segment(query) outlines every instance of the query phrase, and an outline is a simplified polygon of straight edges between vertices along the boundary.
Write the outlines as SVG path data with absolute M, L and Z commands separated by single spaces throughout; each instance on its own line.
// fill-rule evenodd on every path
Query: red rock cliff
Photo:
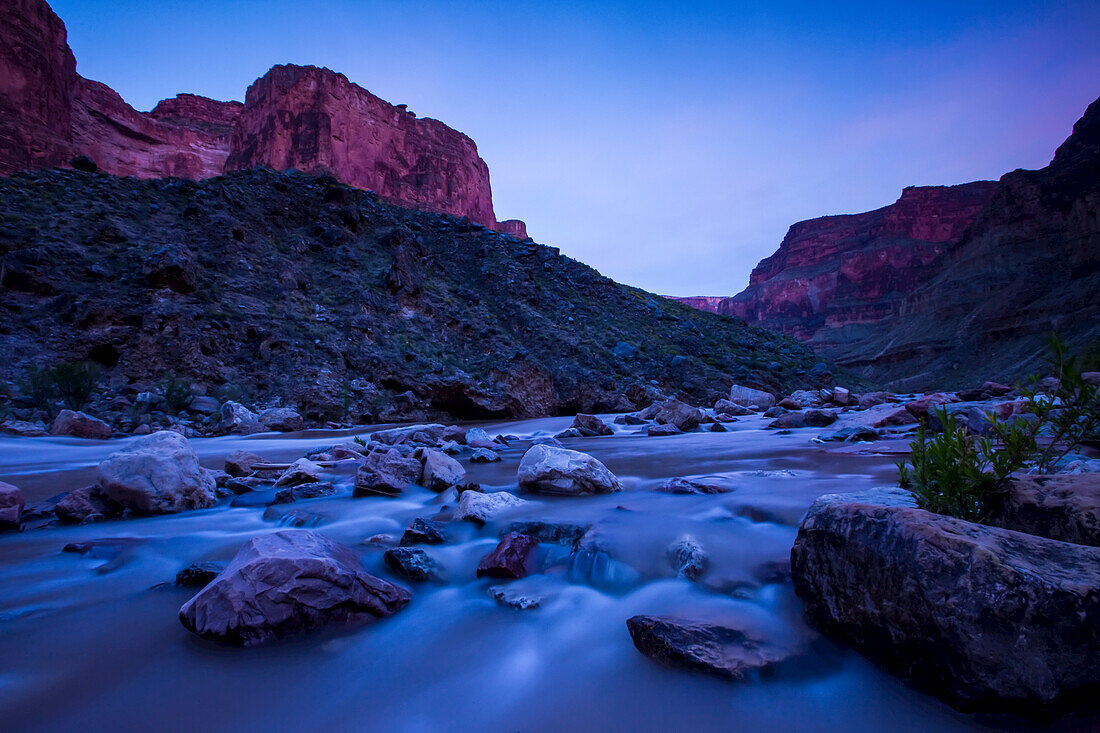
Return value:
M 723 301 L 729 300 L 729 298 L 722 296 L 664 296 L 670 299 L 683 303 L 699 310 L 714 313 L 719 313 L 719 309 Z
M 63 24 L 43 0 L 9 0 L 0 20 L 0 174 L 67 164 L 75 154 L 89 155 L 105 173 L 146 178 L 166 177 L 207 178 L 232 170 L 261 166 L 329 174 L 350 185 L 370 189 L 394 203 L 467 217 L 488 227 L 496 227 L 488 169 L 470 138 L 433 119 L 419 119 L 402 105 L 393 106 L 329 69 L 288 65 L 274 67 L 248 89 L 245 103 L 221 102 L 186 93 L 161 102 L 149 114 L 136 111 L 108 86 L 78 76 Z M 522 221 L 508 220 L 500 230 L 522 238 L 527 234 Z
M 718 305 L 718 312 L 744 317 L 751 324 L 775 328 L 825 348 L 850 340 L 853 327 L 874 323 L 891 316 L 903 298 L 931 276 L 931 267 L 963 234 L 991 198 L 997 184 L 985 181 L 948 187 L 906 187 L 897 203 L 863 214 L 824 217 L 793 224 L 776 253 L 759 263 L 752 273 L 748 289 Z

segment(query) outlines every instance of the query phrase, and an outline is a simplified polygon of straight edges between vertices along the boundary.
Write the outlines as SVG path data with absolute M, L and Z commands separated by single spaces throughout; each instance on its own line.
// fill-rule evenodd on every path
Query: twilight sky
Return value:
M 658 3 L 641 0 L 575 2 L 383 0 L 51 0 L 66 25 L 81 75 L 107 83 L 141 111 L 180 91 L 242 101 L 247 85 L 277 62 L 330 66 L 386 100 L 470 134 L 490 168 L 497 217 L 522 217 L 537 241 L 554 245 L 616 280 L 666 294 L 732 294 L 742 290 L 755 263 L 775 250 L 789 225 L 804 218 L 869 210 L 893 202 L 905 185 L 951 184 L 999 176 L 1012 169 L 1043 167 L 1090 101 L 1100 94 L 1100 3 L 1000 0 L 996 2 L 848 3 L 833 9 L 820 2 Z

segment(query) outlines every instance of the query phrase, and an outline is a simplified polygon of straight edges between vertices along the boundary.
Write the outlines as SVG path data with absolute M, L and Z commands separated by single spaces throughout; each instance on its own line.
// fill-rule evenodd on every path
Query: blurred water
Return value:
M 800 604 L 781 572 L 805 508 L 819 494 L 863 489 L 892 482 L 896 445 L 833 448 L 812 443 L 813 429 L 779 435 L 762 430 L 762 418 L 746 418 L 728 432 L 650 438 L 618 425 L 616 436 L 566 441 L 569 447 L 594 454 L 624 481 L 624 493 L 588 498 L 533 497 L 506 520 L 479 529 L 466 523 L 449 524 L 451 544 L 424 548 L 444 567 L 445 583 L 411 584 L 413 602 L 395 617 L 363 628 L 332 631 L 249 650 L 221 648 L 188 634 L 178 622 L 178 608 L 193 591 L 162 585 L 190 561 L 226 560 L 251 536 L 280 529 L 280 512 L 307 512 L 318 531 L 357 548 L 370 572 L 389 577 L 379 544 L 364 541 L 377 534 L 399 535 L 413 518 L 446 513 L 454 497 L 416 490 L 398 499 L 335 497 L 282 506 L 264 521 L 265 507 L 233 508 L 0 536 L 0 728 L 15 731 L 133 730 L 520 731 L 612 730 L 933 731 L 1021 728 L 1025 724 L 964 716 L 879 671 L 858 655 L 820 638 L 802 622 Z M 738 624 L 785 644 L 813 644 L 799 665 L 763 679 L 731 683 L 657 665 L 634 649 L 624 622 L 639 612 Z M 498 605 L 486 590 L 501 582 L 475 579 L 476 566 L 506 524 L 518 519 L 556 519 L 593 525 L 583 552 L 543 544 L 538 557 L 544 572 L 516 583 L 515 590 L 540 597 L 539 609 L 520 611 Z M 124 443 L 50 439 L 0 439 L 0 475 L 39 499 L 83 484 L 98 461 Z M 205 465 L 217 466 L 226 453 L 242 447 L 274 460 L 287 460 L 355 433 L 310 433 L 192 440 Z M 665 548 L 681 534 L 691 533 L 711 556 L 707 573 L 695 583 L 676 578 Z M 513 490 L 522 445 L 502 450 L 502 463 L 466 465 L 486 490 Z M 670 496 L 651 489 L 675 476 L 702 477 L 735 490 L 715 496 Z M 483 424 L 488 431 L 527 438 L 555 433 L 569 425 L 568 417 Z M 60 552 L 65 543 L 107 538 L 122 541 L 84 556 Z M 1087 730 L 1093 721 L 1086 719 L 1053 728 Z M 352 476 L 343 470 L 328 477 L 346 488 Z

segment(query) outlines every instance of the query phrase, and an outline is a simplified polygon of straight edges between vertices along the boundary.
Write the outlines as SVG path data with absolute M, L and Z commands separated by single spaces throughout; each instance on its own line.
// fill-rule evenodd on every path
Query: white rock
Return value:
M 482 493 L 475 491 L 464 491 L 460 497 L 454 516 L 454 520 L 474 520 L 482 522 L 490 521 L 503 513 L 529 503 L 525 500 L 507 492 Z
M 323 468 L 318 464 L 306 458 L 300 458 L 291 464 L 289 468 L 279 477 L 275 484 L 276 487 L 295 486 L 301 484 L 318 481 Z
M 744 407 L 756 407 L 765 410 L 775 405 L 776 401 L 775 396 L 767 392 L 739 385 L 733 385 L 731 388 L 729 401 Z
M 194 450 L 183 436 L 173 431 L 161 431 L 137 440 L 129 447 L 108 457 L 97 467 L 97 481 L 107 498 L 139 514 L 169 513 L 213 506 L 217 501 L 215 480 L 212 473 L 201 467 Z
M 602 494 L 622 491 L 622 486 L 617 477 L 598 460 L 587 454 L 576 451 L 544 445 L 534 445 L 524 455 L 519 466 L 518 479 L 520 488 L 531 492 L 569 495 Z

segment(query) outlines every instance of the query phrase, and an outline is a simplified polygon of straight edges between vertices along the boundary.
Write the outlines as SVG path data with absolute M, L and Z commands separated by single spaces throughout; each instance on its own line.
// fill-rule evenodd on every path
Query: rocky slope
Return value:
M 736 381 L 780 390 L 819 380 L 824 368 L 809 349 L 791 339 L 615 283 L 551 248 L 503 235 L 465 219 L 397 207 L 332 179 L 260 169 L 201 181 L 136 179 L 73 171 L 22 173 L 0 180 L 0 350 L 9 355 L 0 368 L 11 392 L 20 393 L 29 367 L 89 358 L 104 366 L 104 384 L 113 392 L 137 391 L 171 373 L 195 381 L 201 392 L 259 403 L 291 402 L 312 420 L 416 419 L 442 415 L 471 418 L 588 412 L 645 403 L 654 386 L 709 405 Z
M 466 217 L 491 228 L 497 225 L 492 203 L 488 169 L 470 138 L 433 119 L 419 119 L 402 105 L 392 106 L 335 72 L 311 66 L 280 65 L 273 68 L 250 87 L 243 102 L 221 102 L 185 93 L 164 101 L 149 113 L 136 111 L 108 86 L 78 76 L 63 24 L 43 0 L 15 0 L 0 18 L 0 176 L 23 170 L 67 166 L 75 155 L 87 155 L 106 173 L 147 178 L 174 177 L 204 179 L 230 171 L 265 166 L 280 170 L 296 169 L 331 176 L 356 187 L 372 190 L 393 202 Z M 509 219 L 502 231 L 526 237 L 524 223 Z
M 713 313 L 718 313 L 721 303 L 729 298 L 722 296 L 665 296 L 678 302 L 683 303 L 697 309 Z
M 1046 169 L 1008 173 L 998 182 L 978 182 L 956 186 L 907 188 L 895 204 L 864 214 L 825 217 L 792 225 L 776 253 L 756 266 L 745 292 L 718 302 L 717 312 L 741 316 L 751 324 L 780 330 L 812 345 L 817 351 L 865 378 L 900 389 L 954 388 L 992 378 L 1010 382 L 1038 369 L 1047 336 L 1057 330 L 1075 352 L 1096 355 L 1100 299 L 1100 100 L 1091 105 Z M 709 299 L 679 299 L 707 310 L 714 308 Z

